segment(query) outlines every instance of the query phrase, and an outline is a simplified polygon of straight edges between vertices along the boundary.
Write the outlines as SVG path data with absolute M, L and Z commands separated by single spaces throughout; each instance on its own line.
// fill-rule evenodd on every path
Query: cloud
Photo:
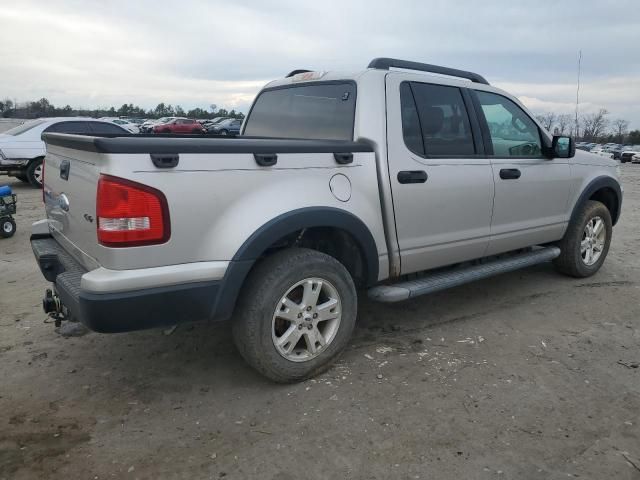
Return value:
M 262 84 L 295 68 L 356 71 L 365 67 L 372 57 L 393 56 L 477 71 L 494 83 L 519 96 L 531 109 L 561 111 L 574 111 L 577 49 L 584 51 L 580 110 L 607 108 L 613 117 L 628 118 L 636 128 L 640 128 L 640 58 L 637 54 L 640 20 L 633 13 L 637 8 L 637 0 L 613 0 L 607 3 L 585 0 L 539 1 L 532 4 L 502 0 L 480 3 L 474 1 L 408 0 L 394 2 L 371 0 L 308 2 L 297 0 L 273 0 L 234 2 L 199 0 L 166 1 L 160 0 L 112 0 L 108 2 L 93 0 L 23 0 L 0 6 L 0 97 L 8 96 L 23 101 L 45 96 L 55 103 L 89 107 L 132 102 L 148 108 L 162 101 L 189 108 L 213 104 L 246 110 Z

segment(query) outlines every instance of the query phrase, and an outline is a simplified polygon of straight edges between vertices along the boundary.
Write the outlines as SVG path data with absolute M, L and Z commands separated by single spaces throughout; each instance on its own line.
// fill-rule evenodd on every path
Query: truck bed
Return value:
M 162 135 L 88 136 L 51 133 L 42 136 L 48 146 L 45 162 L 44 194 L 49 227 L 54 238 L 88 271 L 101 267 L 112 270 L 130 270 L 202 262 L 231 261 L 241 245 L 270 219 L 290 213 L 292 208 L 329 207 L 353 212 L 375 231 L 383 232 L 375 157 L 372 146 L 362 142 L 323 140 L 302 140 L 242 137 Z M 159 190 L 167 198 L 171 233 L 166 243 L 145 246 L 110 248 L 99 243 L 96 230 L 96 196 L 98 180 L 105 175 L 121 178 Z M 340 173 L 348 185 L 349 198 L 340 200 L 332 189 L 332 178 Z M 177 163 L 169 167 L 154 163 L 154 156 L 173 156 Z M 277 156 L 277 164 L 260 164 L 261 155 Z M 386 254 L 385 238 L 378 238 L 378 250 Z M 339 161 L 340 154 L 352 154 L 346 163 Z M 63 196 L 68 203 L 66 212 L 60 205 Z

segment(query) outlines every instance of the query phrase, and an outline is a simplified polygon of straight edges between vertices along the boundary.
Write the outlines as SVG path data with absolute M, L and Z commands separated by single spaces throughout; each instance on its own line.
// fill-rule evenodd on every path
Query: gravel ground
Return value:
M 40 193 L 9 179 L 19 197 L 18 234 L 0 243 L 0 479 L 68 478 L 233 479 L 410 479 L 419 478 L 460 479 L 542 479 L 591 478 L 640 479 L 640 255 L 640 165 L 622 165 L 625 196 L 623 211 L 606 264 L 594 278 L 578 280 L 560 276 L 547 264 L 392 306 L 360 301 L 359 324 L 351 345 L 334 368 L 316 379 L 292 386 L 273 385 L 247 367 L 234 349 L 227 324 L 182 326 L 169 336 L 158 330 L 112 335 L 91 334 L 70 339 L 57 335 L 40 310 L 40 300 L 46 286 L 33 260 L 28 241 L 30 223 L 42 217 Z

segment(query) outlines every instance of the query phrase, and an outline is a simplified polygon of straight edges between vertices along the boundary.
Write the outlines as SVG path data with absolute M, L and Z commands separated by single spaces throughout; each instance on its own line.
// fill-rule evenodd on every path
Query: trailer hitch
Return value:
M 62 321 L 67 319 L 64 312 L 64 308 L 62 304 L 58 295 L 54 293 L 51 289 L 47 289 L 44 296 L 42 303 L 43 309 L 53 321 L 55 327 L 60 327 Z M 52 323 L 49 321 L 45 320 L 45 323 Z

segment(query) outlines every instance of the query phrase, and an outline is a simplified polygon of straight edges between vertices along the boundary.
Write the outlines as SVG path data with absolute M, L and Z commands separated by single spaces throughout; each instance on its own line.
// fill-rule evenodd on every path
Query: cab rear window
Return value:
M 356 84 L 349 82 L 316 83 L 303 85 L 296 85 L 262 91 L 256 100 L 246 121 L 244 135 L 267 137 L 305 139 L 353 140 L 356 92 Z

